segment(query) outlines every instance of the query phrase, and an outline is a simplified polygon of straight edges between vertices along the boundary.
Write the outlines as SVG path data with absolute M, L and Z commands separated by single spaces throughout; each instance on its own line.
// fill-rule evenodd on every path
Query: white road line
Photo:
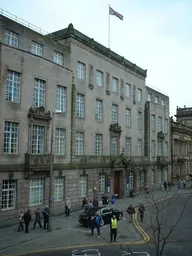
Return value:
M 82 230 L 82 229 L 68 228 L 68 229 L 72 231 L 76 231 L 86 233 L 90 233 L 90 231 Z

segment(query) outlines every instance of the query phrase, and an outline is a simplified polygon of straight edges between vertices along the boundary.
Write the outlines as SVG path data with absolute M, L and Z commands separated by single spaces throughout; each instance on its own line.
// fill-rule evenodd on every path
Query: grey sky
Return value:
M 112 8 L 124 16 L 124 20 L 122 21 L 112 15 L 110 19 L 111 35 L 111 49 L 121 55 L 145 69 L 148 69 L 147 84 L 169 95 L 170 99 L 170 115 L 175 115 L 175 110 L 177 105 L 181 106 L 186 105 L 192 107 L 191 94 L 192 90 L 191 85 L 192 35 L 191 31 L 192 23 L 192 1 L 188 0 L 125 0 L 118 1 L 112 0 L 108 1 L 104 0 L 99 0 L 95 1 L 91 0 L 72 0 L 68 1 L 64 0 L 30 0 L 26 1 L 22 0 L 6 1 L 1 1 L 1 8 L 14 14 L 43 29 L 50 32 L 64 28 L 71 22 L 75 28 L 104 45 L 108 47 L 108 5 L 110 4 Z

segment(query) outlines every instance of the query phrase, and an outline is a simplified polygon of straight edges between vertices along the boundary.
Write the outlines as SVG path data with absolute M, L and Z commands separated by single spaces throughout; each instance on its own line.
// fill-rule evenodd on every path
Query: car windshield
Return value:
M 85 212 L 85 213 L 94 214 L 100 209 L 97 208 L 88 208 L 90 209 L 87 208 Z

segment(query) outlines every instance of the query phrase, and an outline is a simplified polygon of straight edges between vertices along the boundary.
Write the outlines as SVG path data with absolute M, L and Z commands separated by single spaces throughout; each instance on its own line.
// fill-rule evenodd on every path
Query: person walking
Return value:
M 67 198 L 69 197 L 66 197 L 65 208 L 66 217 L 69 217 L 70 215 L 71 201 Z
M 43 213 L 44 223 L 44 230 L 49 228 L 49 210 L 48 205 L 43 211 L 42 215 Z
M 24 219 L 23 221 L 23 216 L 24 216 L 22 212 L 20 212 L 19 215 L 19 222 L 18 231 L 19 233 L 22 229 L 23 232 L 24 228 L 23 223 Z
M 95 223 L 96 225 L 95 221 L 96 223 L 96 219 L 95 216 L 92 216 L 90 220 L 90 224 L 89 225 L 91 230 L 91 234 L 94 235 Z
M 113 215 L 111 219 L 110 228 L 110 239 L 112 243 L 113 241 L 116 242 L 117 232 L 117 219 L 115 215 Z
M 99 206 L 99 202 L 97 196 L 93 201 L 93 205 L 94 207 L 98 207 Z
M 138 208 L 139 213 L 140 217 L 140 221 L 143 222 L 144 217 L 145 207 L 143 204 L 140 204 Z
M 101 222 L 102 220 L 100 215 L 99 214 L 98 212 L 96 215 L 95 221 L 95 225 L 97 230 L 97 235 L 100 239 L 100 230 Z
M 113 194 L 111 201 L 112 206 L 115 204 L 116 200 L 115 194 L 114 196 Z
M 127 208 L 127 212 L 129 216 L 129 221 L 131 224 L 133 217 L 133 216 L 135 213 L 135 208 L 131 205 Z
M 31 220 L 31 216 L 30 211 L 29 209 L 24 215 L 23 217 L 25 225 L 25 233 L 28 233 L 29 231 L 29 224 Z
M 164 190 L 167 191 L 167 182 L 165 180 L 163 186 L 164 186 Z
M 34 230 L 35 228 L 37 223 L 38 223 L 40 228 L 42 228 L 41 221 L 41 213 L 39 208 L 37 208 L 35 212 L 35 219 L 33 227 Z

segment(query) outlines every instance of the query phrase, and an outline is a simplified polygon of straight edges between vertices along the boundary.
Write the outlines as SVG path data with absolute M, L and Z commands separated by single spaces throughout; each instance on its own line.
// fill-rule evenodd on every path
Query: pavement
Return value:
M 63 248 L 71 252 L 74 248 L 99 247 L 105 248 L 109 246 L 109 226 L 106 226 L 101 229 L 101 239 L 98 239 L 96 235 L 92 236 L 90 234 L 90 230 L 79 226 L 78 221 L 78 216 L 83 211 L 77 211 L 72 213 L 68 219 L 63 215 L 53 218 L 53 231 L 49 232 L 39 229 L 33 230 L 31 229 L 29 234 L 21 233 L 23 232 L 17 233 L 17 226 L 8 227 L 0 230 L 0 256 L 25 254 L 30 252 L 39 251 L 39 253 L 45 252 L 46 254 L 31 254 L 31 256 L 35 255 L 49 255 L 55 248 L 59 254 L 58 247 L 62 252 Z M 125 213 L 125 217 L 119 223 L 117 241 L 116 246 L 120 246 L 122 244 L 129 246 L 135 245 L 136 246 L 143 246 L 140 244 L 146 242 L 148 238 L 147 233 L 141 229 L 145 229 L 145 226 L 140 228 L 139 224 L 135 218 L 134 225 L 129 223 Z M 135 206 L 140 203 L 149 204 L 154 200 L 161 200 L 168 195 L 164 191 L 156 191 L 151 195 L 147 196 L 141 195 L 134 198 L 130 198 L 118 199 L 114 208 L 125 210 L 130 203 Z M 174 187 L 170 193 L 169 191 L 168 196 L 174 196 L 176 193 L 183 194 L 191 192 L 192 190 L 188 189 L 182 189 L 178 190 Z

